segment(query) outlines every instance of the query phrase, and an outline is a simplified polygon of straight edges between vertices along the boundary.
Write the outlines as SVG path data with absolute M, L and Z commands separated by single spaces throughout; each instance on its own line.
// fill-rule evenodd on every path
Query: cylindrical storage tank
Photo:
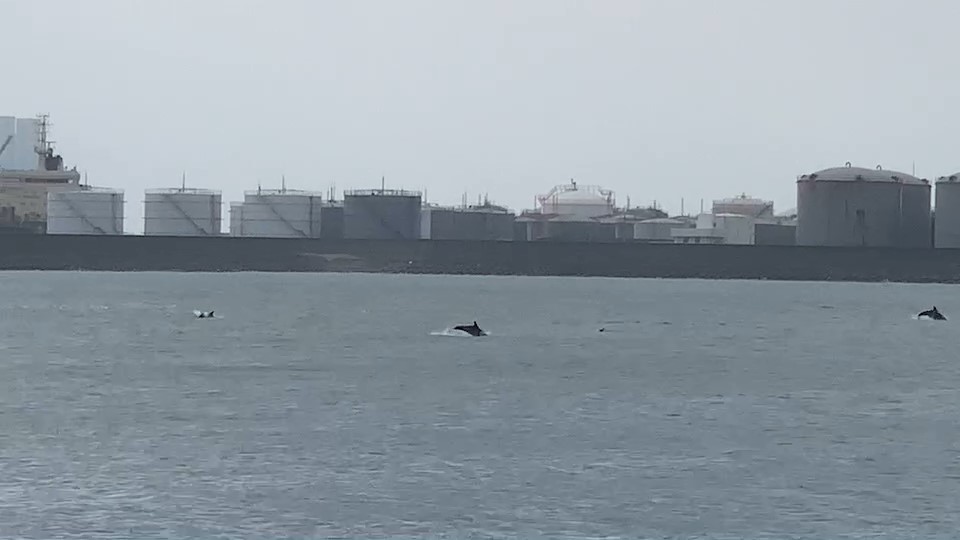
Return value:
M 320 237 L 323 200 L 322 194 L 303 191 L 279 190 L 257 190 L 245 192 L 242 214 L 243 215 L 242 236 L 259 237 L 283 237 L 316 238 Z
M 144 220 L 144 235 L 159 236 L 216 236 L 221 234 L 222 199 L 220 191 L 188 188 L 146 190 L 145 195 Z
M 124 217 L 124 195 L 122 190 L 102 189 L 85 189 L 73 191 L 56 191 L 47 193 L 47 234 L 56 235 L 122 235 L 124 231 L 123 223 Z
M 243 236 L 243 203 L 237 202 L 230 202 L 230 228 L 229 232 L 230 236 Z
M 754 242 L 754 227 L 755 219 L 751 216 L 740 214 L 718 214 L 713 216 L 714 222 L 714 228 L 722 232 L 725 244 L 734 245 L 752 245 Z
M 418 239 L 420 235 L 422 197 L 419 192 L 379 189 L 381 190 L 357 190 L 344 192 L 343 215 L 344 237 L 350 239 Z
M 774 218 L 773 206 L 773 202 L 749 197 L 745 194 L 738 197 L 716 200 L 713 203 L 712 213 L 716 215 L 721 214 L 732 214 L 743 215 L 758 218 Z
M 672 229 L 685 228 L 692 228 L 688 222 L 667 218 L 655 218 L 636 223 L 634 226 L 634 238 L 638 240 L 672 242 Z
M 930 182 L 900 172 L 848 166 L 828 169 L 799 177 L 797 181 L 797 245 L 818 246 L 930 247 L 931 231 Z
M 934 228 L 934 245 L 938 248 L 960 248 L 960 172 L 954 175 L 938 178 L 935 187 L 935 210 L 936 220 Z
M 421 238 L 439 240 L 512 240 L 515 216 L 510 212 L 503 210 L 482 207 L 470 208 L 448 208 L 435 206 L 423 207 L 420 229 Z

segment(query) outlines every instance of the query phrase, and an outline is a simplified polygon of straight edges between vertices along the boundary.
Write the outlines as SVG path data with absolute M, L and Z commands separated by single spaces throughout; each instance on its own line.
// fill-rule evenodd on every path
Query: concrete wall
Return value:
M 865 281 L 960 282 L 960 249 L 825 248 L 821 247 L 675 245 L 671 244 L 546 242 L 381 241 L 211 237 L 69 236 L 18 235 L 0 235 L 0 270 L 14 270 L 211 271 L 337 271 L 584 276 Z

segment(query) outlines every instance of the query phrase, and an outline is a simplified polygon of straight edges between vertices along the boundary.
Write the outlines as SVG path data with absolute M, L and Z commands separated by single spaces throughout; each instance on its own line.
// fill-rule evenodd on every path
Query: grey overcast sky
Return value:
M 516 210 L 532 207 L 535 195 L 571 178 L 615 190 L 619 204 L 658 203 L 674 214 L 685 197 L 688 211 L 711 199 L 745 193 L 774 200 L 778 211 L 795 207 L 795 176 L 844 163 L 897 169 L 931 179 L 960 170 L 960 106 L 959 3 L 954 0 L 475 0 L 44 0 L 0 0 L 0 115 L 30 116 L 49 111 L 58 148 L 68 164 L 88 173 L 91 184 L 126 190 L 128 230 L 141 232 L 143 188 L 177 186 L 185 169 L 189 186 L 222 189 L 225 201 L 241 200 L 243 190 L 278 186 L 283 173 L 290 188 L 317 190 L 374 187 L 385 174 L 388 187 L 426 189 L 430 202 L 457 204 L 466 190 L 474 201 L 480 192 Z

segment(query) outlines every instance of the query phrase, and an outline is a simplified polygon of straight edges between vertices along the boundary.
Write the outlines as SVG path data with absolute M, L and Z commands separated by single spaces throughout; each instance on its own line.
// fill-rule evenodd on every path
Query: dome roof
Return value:
M 597 193 L 580 190 L 571 190 L 555 194 L 549 198 L 559 203 L 578 203 L 601 204 L 607 204 L 607 199 Z
M 684 224 L 685 222 L 677 219 L 669 218 L 654 218 L 645 220 L 639 222 L 641 223 L 662 224 Z
M 928 181 L 917 178 L 909 174 L 896 171 L 880 169 L 870 169 L 858 167 L 847 166 L 841 167 L 829 168 L 807 175 L 799 176 L 798 181 L 852 182 L 857 181 L 888 183 L 900 182 L 906 184 L 928 184 Z
M 748 196 L 744 194 L 740 196 L 715 200 L 713 204 L 732 205 L 754 205 L 758 206 L 770 204 L 770 201 L 768 201 Z

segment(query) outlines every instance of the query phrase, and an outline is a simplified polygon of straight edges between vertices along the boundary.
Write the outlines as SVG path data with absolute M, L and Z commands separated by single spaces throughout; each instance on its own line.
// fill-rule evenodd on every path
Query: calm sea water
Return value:
M 347 275 L 2 273 L 0 285 L 0 538 L 439 538 L 889 538 L 948 537 L 960 529 L 960 335 L 960 288 L 928 285 Z M 446 327 L 476 320 L 493 335 L 482 339 L 444 335 Z M 952 321 L 917 321 L 912 315 L 935 303 Z M 215 320 L 195 320 L 194 310 L 216 310 Z

